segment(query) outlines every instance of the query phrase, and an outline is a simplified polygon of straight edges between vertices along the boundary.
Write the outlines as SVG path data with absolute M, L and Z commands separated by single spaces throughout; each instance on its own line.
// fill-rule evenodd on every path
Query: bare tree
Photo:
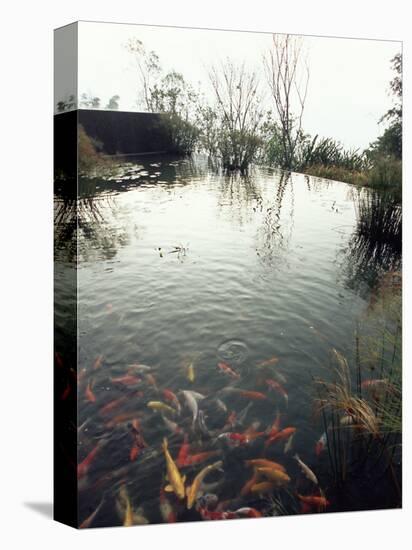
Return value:
M 153 51 L 147 51 L 142 42 L 136 38 L 130 38 L 126 44 L 126 49 L 133 55 L 137 68 L 139 81 L 143 92 L 142 102 L 148 112 L 153 111 L 152 96 L 152 91 L 154 86 L 160 77 L 161 69 L 158 55 Z
M 282 154 L 281 165 L 287 168 L 293 168 L 297 146 L 302 136 L 302 121 L 305 105 L 309 80 L 309 69 L 304 55 L 302 39 L 296 36 L 274 34 L 271 48 L 264 57 L 264 65 L 267 79 L 274 102 L 280 128 L 280 133 Z
M 259 131 L 263 115 L 262 100 L 259 90 L 259 81 L 255 72 L 248 72 L 244 64 L 237 66 L 229 60 L 217 67 L 212 67 L 209 76 L 216 100 L 216 122 L 218 126 L 217 147 L 223 162 L 224 168 L 246 170 L 249 163 L 253 161 L 260 146 Z

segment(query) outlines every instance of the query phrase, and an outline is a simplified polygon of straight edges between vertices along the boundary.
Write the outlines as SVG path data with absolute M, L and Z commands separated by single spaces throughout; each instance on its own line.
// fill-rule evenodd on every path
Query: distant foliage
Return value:
M 212 157 L 220 161 L 224 169 L 229 171 L 238 170 L 242 173 L 246 172 L 250 164 L 257 161 L 262 144 L 262 129 L 264 114 L 261 95 L 259 89 L 259 81 L 256 73 L 247 70 L 244 64 L 237 66 L 228 60 L 218 66 L 212 67 L 209 73 L 209 77 L 214 93 L 214 104 L 199 105 L 197 120 L 200 130 L 200 146 Z
M 65 99 L 58 102 L 57 105 L 57 111 L 60 112 L 64 112 L 70 110 L 76 109 L 77 105 L 77 101 L 75 96 L 72 94 Z
M 118 95 L 113 95 L 109 100 L 109 101 L 106 106 L 106 109 L 111 110 L 118 110 L 119 108 L 119 102 L 120 96 Z
M 98 109 L 100 108 L 100 98 L 87 93 L 82 93 L 80 97 L 80 101 L 79 105 L 81 108 Z

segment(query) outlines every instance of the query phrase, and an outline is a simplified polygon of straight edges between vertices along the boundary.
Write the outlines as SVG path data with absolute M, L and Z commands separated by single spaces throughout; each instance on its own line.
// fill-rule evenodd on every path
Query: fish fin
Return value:
M 185 483 L 186 479 L 186 475 L 183 475 L 182 478 L 183 485 Z
M 165 492 L 174 492 L 174 491 L 173 487 L 169 484 L 165 486 L 164 489 Z

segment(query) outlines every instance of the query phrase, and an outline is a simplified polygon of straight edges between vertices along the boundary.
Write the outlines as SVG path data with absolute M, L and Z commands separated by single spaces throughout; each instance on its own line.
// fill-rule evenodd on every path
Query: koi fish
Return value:
M 293 440 L 296 432 L 295 432 L 293 433 L 292 433 L 285 444 L 284 449 L 284 454 L 287 454 L 292 448 Z
M 246 460 L 245 463 L 247 466 L 259 468 L 273 469 L 279 471 L 286 473 L 286 470 L 284 466 L 280 464 L 273 461 L 271 461 L 267 459 L 263 459 L 259 458 L 261 459 L 254 459 Z
M 135 411 L 131 411 L 129 412 L 121 413 L 113 418 L 105 424 L 107 428 L 112 428 L 116 426 L 118 424 L 131 420 L 136 417 L 139 413 Z
M 267 396 L 266 395 L 262 393 L 257 391 L 253 391 L 241 390 L 239 393 L 240 396 L 248 399 L 255 400 L 266 400 Z
M 107 441 L 103 439 L 101 439 L 85 458 L 77 467 L 77 475 L 78 479 L 83 478 L 88 472 L 91 465 L 99 452 L 103 447 Z
M 166 425 L 169 430 L 173 433 L 178 434 L 182 433 L 182 430 L 179 425 L 166 417 L 162 415 L 162 418 Z
M 157 411 L 161 412 L 161 411 L 170 413 L 171 414 L 176 414 L 177 412 L 175 409 L 164 403 L 160 401 L 151 401 L 147 403 L 147 407 L 148 407 L 154 411 Z
M 257 363 L 256 366 L 259 367 L 263 367 L 273 365 L 278 363 L 279 362 L 279 358 L 277 356 L 273 356 L 268 359 Z
M 207 466 L 200 471 L 193 480 L 192 485 L 188 488 L 187 493 L 187 509 L 191 509 L 195 501 L 201 485 L 206 476 L 213 470 L 218 469 L 222 467 L 223 463 L 221 460 Z
M 284 472 L 280 470 L 272 468 L 258 467 L 257 471 L 265 476 L 269 480 L 275 483 L 279 487 L 284 485 L 290 482 L 290 477 Z
M 98 355 L 100 356 L 97 356 L 93 364 L 93 365 L 92 369 L 95 370 L 99 369 L 102 365 L 103 359 L 103 355 Z
M 143 512 L 142 508 L 138 508 L 134 513 L 131 503 L 126 487 L 122 485 L 119 491 L 118 498 L 116 502 L 116 507 L 119 515 L 123 517 L 123 526 L 128 526 L 148 524 L 148 520 L 143 516 Z
M 319 484 L 318 480 L 316 476 L 312 470 L 299 458 L 298 454 L 295 454 L 294 457 L 298 464 L 305 477 L 317 485 Z
M 185 399 L 188 406 L 192 413 L 192 427 L 194 427 L 198 417 L 199 410 L 197 401 L 204 398 L 204 396 L 195 392 L 187 390 L 183 390 L 182 393 Z
M 127 400 L 127 396 L 123 396 L 119 398 L 112 401 L 108 403 L 99 410 L 99 414 L 103 415 L 103 416 L 107 414 L 121 405 Z
M 251 518 L 255 518 L 262 517 L 262 513 L 254 508 L 250 507 L 243 507 L 239 509 L 237 509 L 234 513 L 238 516 Z
M 162 446 L 165 457 L 168 480 L 170 485 L 164 489 L 168 492 L 174 492 L 179 499 L 184 499 L 185 495 L 185 488 L 184 484 L 185 480 L 185 476 L 181 476 L 179 471 L 168 450 L 168 445 L 167 438 L 164 438 Z
M 155 388 L 157 388 L 157 382 L 154 376 L 150 373 L 149 373 L 145 375 L 145 376 L 147 383 Z
M 213 511 L 209 510 L 206 508 L 199 508 L 198 510 L 203 520 L 221 520 L 234 519 L 238 519 L 238 515 L 234 512 L 226 511 Z
M 64 363 L 62 357 L 59 352 L 55 352 L 55 354 L 54 355 L 56 364 L 61 368 L 64 368 Z
M 389 381 L 386 379 L 367 379 L 369 380 L 364 380 L 361 384 L 361 389 L 372 390 L 377 388 L 381 388 L 388 385 Z
M 93 403 L 96 402 L 96 397 L 91 388 L 91 383 L 90 381 L 87 385 L 85 392 L 86 400 Z
M 143 374 L 152 371 L 152 367 L 147 365 L 136 363 L 137 364 L 132 364 L 128 365 L 129 372 L 130 371 L 131 371 L 137 374 Z
M 321 496 L 315 495 L 303 496 L 297 493 L 297 497 L 302 503 L 302 512 L 304 513 L 310 511 L 314 507 L 318 508 L 318 510 L 324 509 L 330 505 L 330 503 L 325 496 Z
M 191 455 L 189 454 L 187 457 L 184 465 L 187 466 L 191 466 L 202 463 L 210 458 L 215 456 L 219 454 L 219 453 L 218 449 L 214 451 L 206 451 Z
M 194 382 L 195 378 L 195 374 L 193 362 L 190 362 L 187 368 L 187 379 L 192 383 Z
M 128 386 L 135 385 L 139 384 L 142 380 L 142 379 L 136 376 L 128 374 L 129 375 L 126 375 L 114 378 L 111 378 L 111 382 L 115 384 L 120 384 Z
M 167 497 L 163 488 L 160 489 L 159 506 L 160 512 L 164 522 L 169 523 L 174 523 L 178 520 L 175 512 L 168 498 Z
M 225 374 L 234 378 L 240 378 L 240 374 L 238 373 L 230 367 L 227 363 L 223 362 L 219 362 L 218 365 L 217 365 L 221 372 Z
M 220 440 L 224 440 L 237 446 L 238 445 L 246 444 L 250 442 L 251 440 L 250 436 L 246 434 L 239 433 L 233 432 L 227 432 L 219 435 L 217 439 Z
M 190 448 L 190 444 L 188 442 L 188 436 L 185 434 L 183 442 L 180 448 L 176 462 L 177 466 L 180 467 L 185 466 L 188 456 Z
M 67 399 L 71 392 L 71 387 L 70 382 L 68 382 L 65 388 L 60 397 L 60 400 L 64 401 Z
M 268 439 L 265 443 L 265 448 L 266 448 L 273 443 L 277 441 L 289 439 L 290 436 L 296 432 L 296 428 L 292 427 L 288 427 L 284 429 L 271 435 L 269 433 L 269 437 Z
M 285 400 L 286 405 L 288 405 L 288 395 L 286 391 L 282 385 L 278 382 L 272 379 L 268 379 L 264 381 L 268 386 L 270 390 L 274 390 L 275 391 L 282 396 Z
M 315 453 L 317 457 L 319 457 L 321 453 L 325 450 L 327 442 L 327 434 L 325 431 L 320 437 L 318 441 L 316 442 L 315 447 Z
M 102 507 L 105 502 L 105 494 L 96 509 L 79 525 L 79 529 L 89 528 L 92 524 Z
M 174 393 L 174 392 L 167 388 L 162 390 L 162 391 L 164 398 L 173 404 L 178 412 L 179 416 L 181 412 L 181 406 L 179 401 L 177 397 Z
M 259 477 L 257 472 L 258 471 L 254 470 L 252 477 L 245 483 L 240 492 L 241 497 L 242 496 L 246 496 L 250 493 L 252 488 L 257 482 Z

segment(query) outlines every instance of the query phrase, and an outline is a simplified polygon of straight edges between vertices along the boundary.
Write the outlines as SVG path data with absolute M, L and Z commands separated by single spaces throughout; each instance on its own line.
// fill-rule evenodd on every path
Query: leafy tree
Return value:
M 384 131 L 382 135 L 374 142 L 370 146 L 367 152 L 368 156 L 373 159 L 383 155 L 393 157 L 400 159 L 402 158 L 402 54 L 398 53 L 391 60 L 392 67 L 395 72 L 395 76 L 390 82 L 390 89 L 394 97 L 394 106 L 387 111 L 378 122 L 380 123 L 387 121 L 389 125 Z
M 119 108 L 119 102 L 120 96 L 118 95 L 113 95 L 109 100 L 108 104 L 106 105 L 106 109 L 113 110 L 118 110 Z
M 100 98 L 87 93 L 82 93 L 81 96 L 80 103 L 80 107 L 87 108 L 95 109 L 99 109 L 100 107 Z
M 74 95 L 72 93 L 67 99 L 59 101 L 57 104 L 57 110 L 58 112 L 62 112 L 77 108 L 76 107 L 76 99 Z

